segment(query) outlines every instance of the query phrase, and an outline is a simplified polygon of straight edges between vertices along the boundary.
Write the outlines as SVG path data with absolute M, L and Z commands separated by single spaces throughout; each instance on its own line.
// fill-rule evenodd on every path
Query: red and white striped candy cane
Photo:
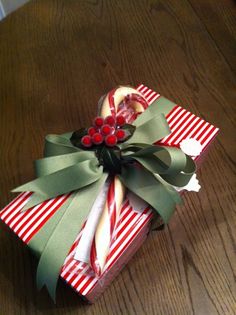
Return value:
M 125 197 L 125 188 L 117 176 L 114 176 L 110 181 L 107 197 L 103 211 L 97 227 L 91 248 L 90 261 L 91 267 L 99 277 L 103 271 L 109 252 L 110 247 L 112 242 L 115 238 L 115 231 L 118 220 L 119 220 L 120 210 Z M 148 105 L 146 101 L 137 90 L 129 87 L 119 87 L 112 90 L 107 94 L 102 103 L 100 115 L 104 117 L 111 115 L 115 118 L 116 113 L 121 114 L 125 117 L 127 123 L 131 123 L 137 116 L 137 114 L 142 112 L 146 109 Z

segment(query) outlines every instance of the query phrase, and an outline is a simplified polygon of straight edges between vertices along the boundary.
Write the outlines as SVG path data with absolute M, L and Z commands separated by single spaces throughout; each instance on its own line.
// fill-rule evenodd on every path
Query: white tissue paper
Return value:
M 110 184 L 110 180 L 107 180 L 95 201 L 91 210 L 89 214 L 80 240 L 75 253 L 74 258 L 74 259 L 79 261 L 82 262 L 89 263 L 90 261 L 90 255 L 91 247 L 95 232 L 106 201 L 108 190 Z

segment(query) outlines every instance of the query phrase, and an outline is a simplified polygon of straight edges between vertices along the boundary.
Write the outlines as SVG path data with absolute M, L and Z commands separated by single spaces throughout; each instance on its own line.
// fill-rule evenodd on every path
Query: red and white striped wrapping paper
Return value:
M 61 271 L 61 277 L 77 291 L 81 295 L 85 297 L 92 302 L 104 289 L 119 271 L 119 270 L 130 257 L 140 246 L 143 240 L 145 239 L 152 216 L 152 212 L 150 208 L 141 209 L 133 209 L 127 199 L 123 204 L 119 221 L 116 228 L 116 238 L 111 247 L 107 262 L 105 267 L 105 271 L 100 278 L 95 277 L 93 272 L 90 266 L 74 259 L 74 255 L 81 236 L 84 230 L 80 231 L 65 261 Z M 19 212 L 28 201 L 33 193 L 26 192 L 21 194 L 16 198 L 0 212 L 0 218 L 22 239 L 24 243 L 28 244 L 31 239 L 54 214 L 56 211 L 60 211 L 61 206 L 66 201 L 70 194 L 66 194 L 44 202 L 25 212 Z M 178 146 L 183 139 L 194 138 L 200 142 L 204 151 L 208 145 L 218 132 L 217 128 L 178 105 L 176 105 L 166 117 L 171 129 L 171 134 L 160 141 L 161 145 Z M 142 84 L 136 88 L 146 99 L 149 105 L 160 97 L 160 95 Z

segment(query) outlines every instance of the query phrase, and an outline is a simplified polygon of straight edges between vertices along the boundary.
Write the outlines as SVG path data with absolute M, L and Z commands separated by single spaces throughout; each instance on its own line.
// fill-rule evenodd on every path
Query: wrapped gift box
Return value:
M 123 204 L 119 221 L 116 228 L 116 238 L 111 247 L 106 265 L 105 270 L 101 276 L 97 277 L 89 265 L 74 258 L 75 252 L 80 240 L 83 230 L 81 230 L 72 247 L 62 267 L 60 276 L 82 297 L 92 303 L 104 290 L 143 243 L 148 233 L 153 215 L 150 207 L 131 193 L 127 193 L 127 198 Z M 70 194 L 66 194 L 44 202 L 25 212 L 21 212 L 21 210 L 31 197 L 32 192 L 26 192 L 21 194 L 16 198 L 0 212 L 0 217 L 19 237 L 23 242 L 27 244 L 56 212 L 60 210 L 62 206 Z M 198 166 L 206 150 L 218 132 L 217 128 L 178 105 L 172 104 L 172 108 L 166 117 L 172 133 L 157 143 L 166 146 L 179 146 L 182 140 L 190 138 L 196 140 L 202 145 L 202 150 L 201 154 L 194 158 Z M 137 89 L 147 101 L 149 105 L 155 102 L 159 102 L 160 108 L 164 102 L 171 102 L 142 84 L 137 87 Z

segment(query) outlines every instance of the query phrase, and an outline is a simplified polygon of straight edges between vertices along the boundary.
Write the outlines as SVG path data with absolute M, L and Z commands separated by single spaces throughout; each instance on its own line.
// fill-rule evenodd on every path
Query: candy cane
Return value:
M 123 102 L 121 101 L 127 100 L 132 97 L 132 96 L 136 98 L 130 105 L 136 112 L 141 112 L 148 106 L 146 101 L 143 97 L 141 93 L 134 89 L 129 87 L 118 87 L 118 88 L 111 90 L 106 96 L 103 102 L 100 113 L 102 117 L 107 117 L 105 116 L 111 115 L 115 116 L 119 109 L 119 105 Z
M 125 188 L 117 176 L 114 176 L 111 181 L 108 191 L 107 198 L 102 214 L 97 227 L 91 248 L 90 260 L 91 266 L 96 274 L 100 276 L 103 271 L 109 252 L 111 244 L 115 237 L 115 230 L 119 217 L 121 206 L 124 200 L 125 194 Z M 121 114 L 125 117 L 127 123 L 131 123 L 136 118 L 137 114 L 144 111 L 148 105 L 146 101 L 139 92 L 132 88 L 128 87 L 118 87 L 118 88 L 111 90 L 106 96 L 103 101 L 100 114 L 104 117 L 111 115 L 115 118 L 116 113 Z

